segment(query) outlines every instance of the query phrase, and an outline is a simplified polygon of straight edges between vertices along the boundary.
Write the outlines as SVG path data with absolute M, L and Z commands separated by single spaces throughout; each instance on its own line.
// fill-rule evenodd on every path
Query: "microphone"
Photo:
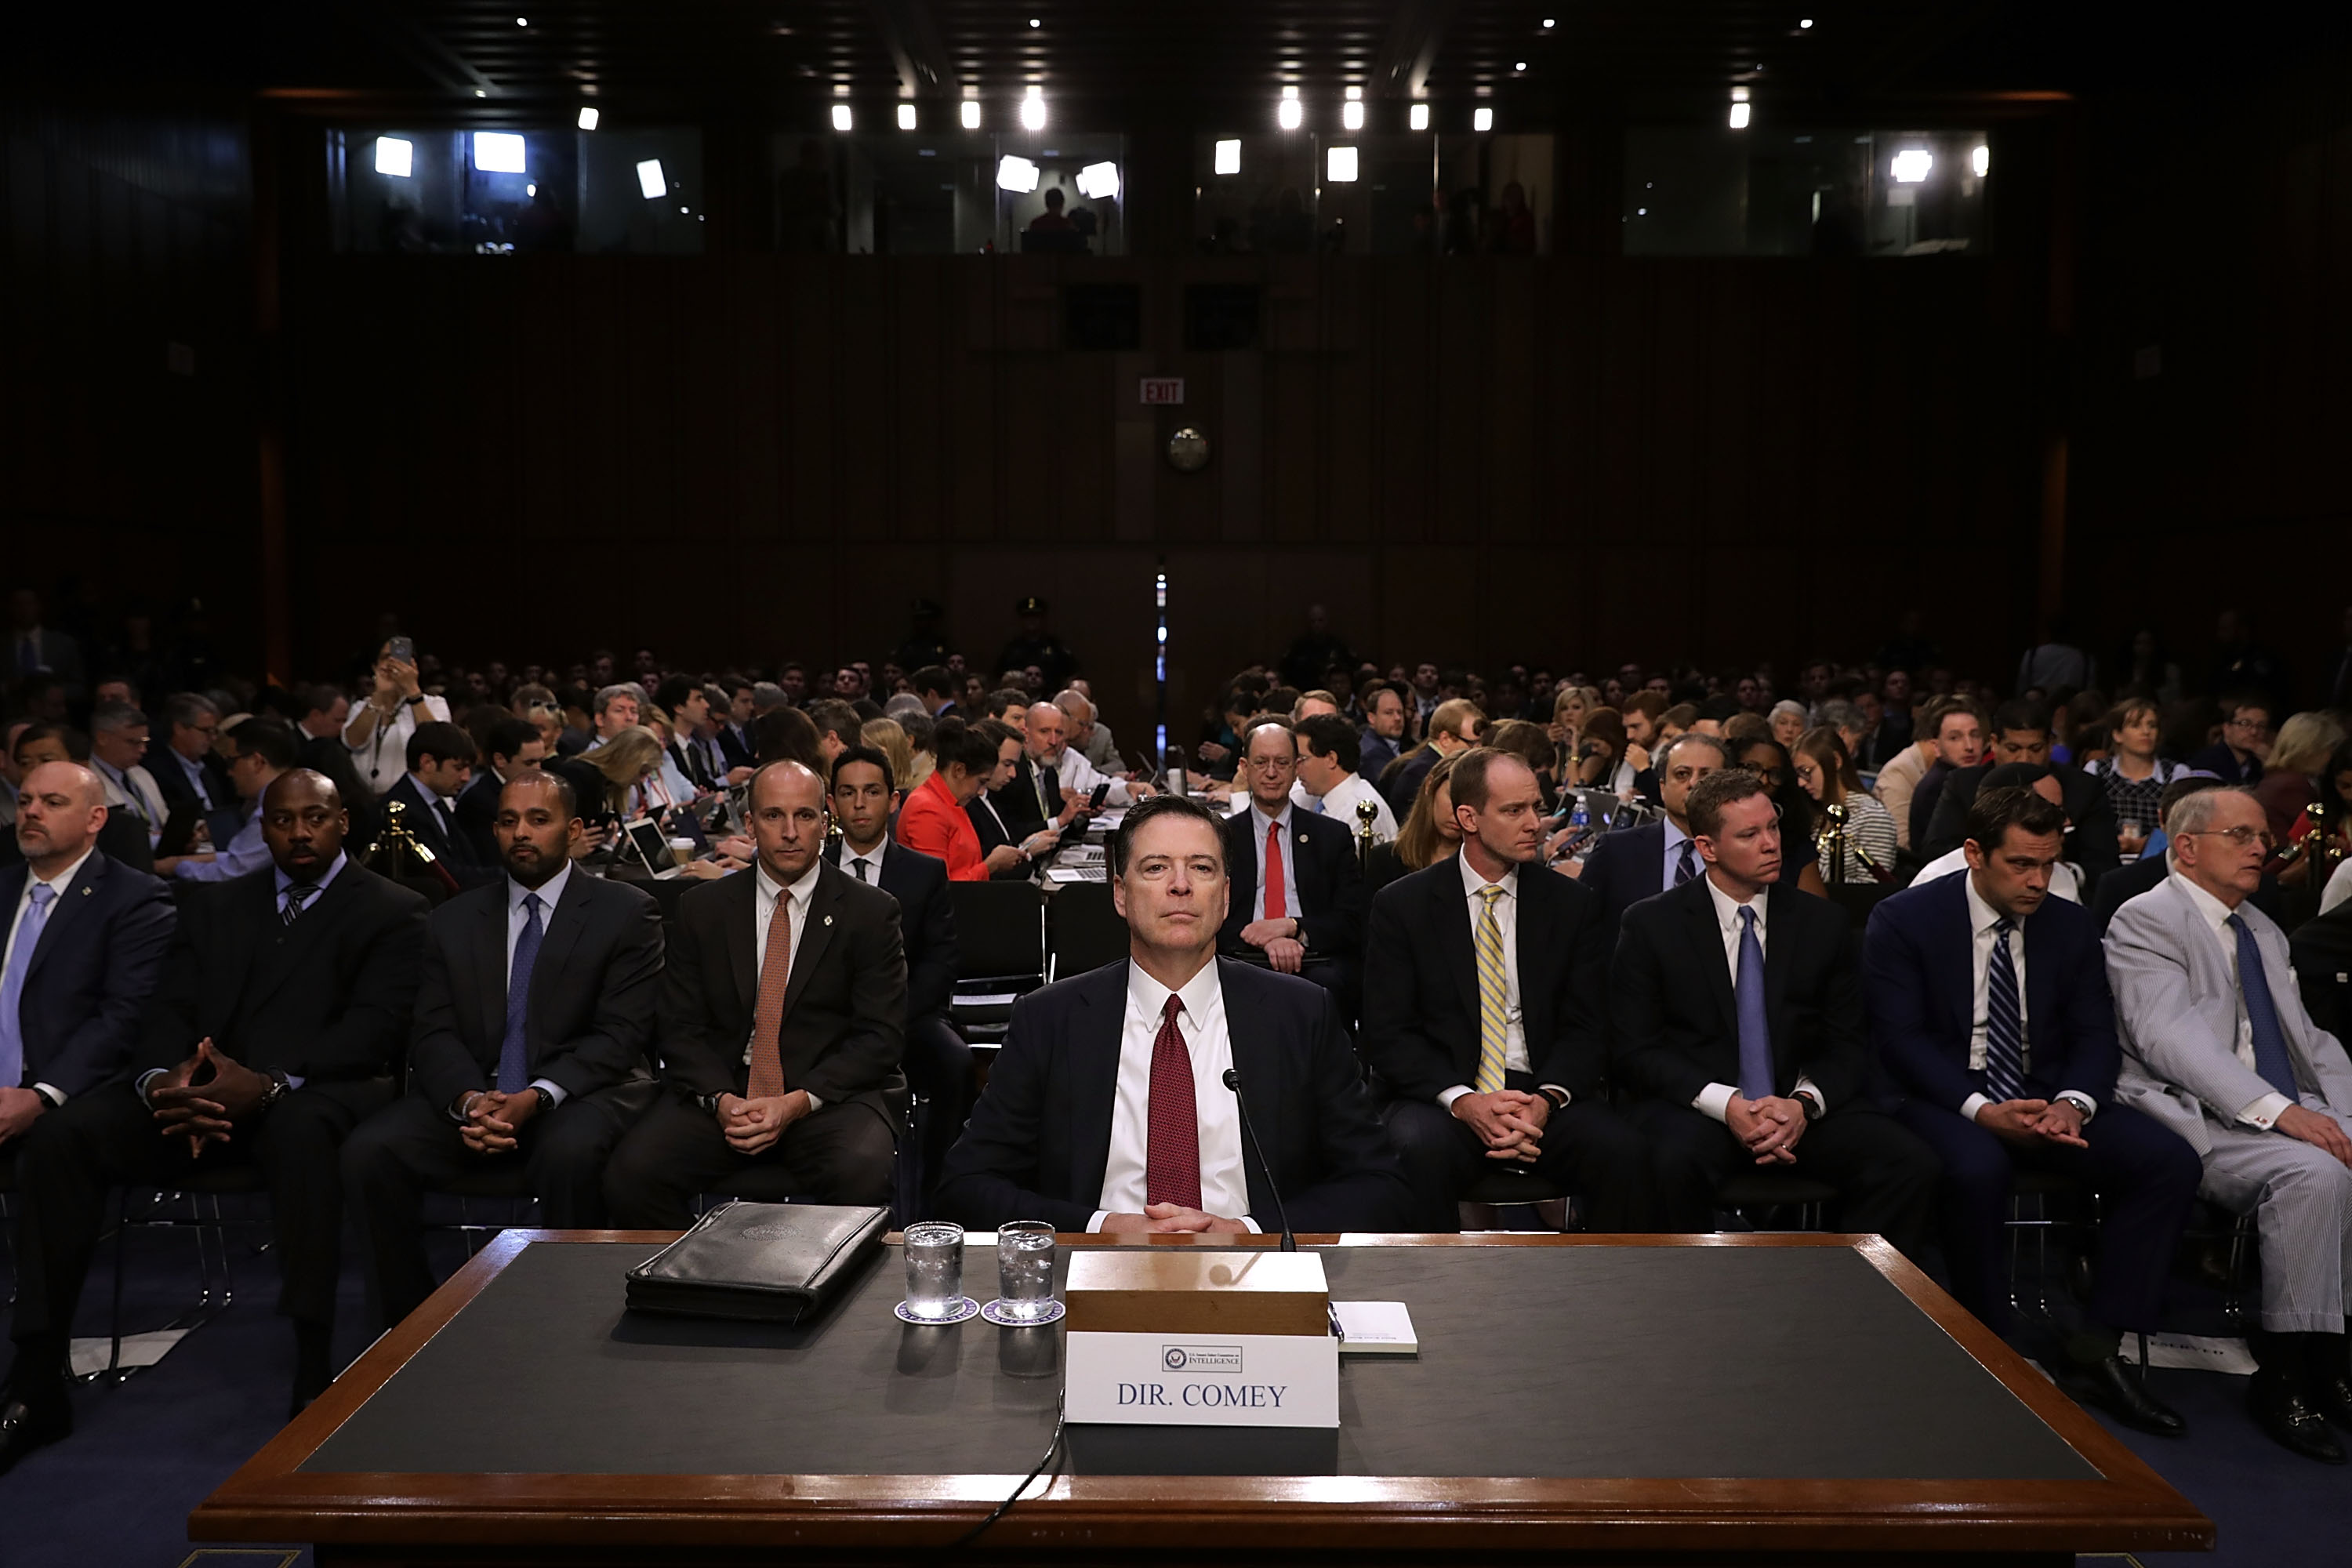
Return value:
M 1297 1252 L 1297 1237 L 1290 1226 L 1284 1203 L 1270 1164 L 1257 1138 L 1240 1088 L 1240 1079 L 1237 1068 L 1229 1067 L 1223 1075 L 1223 1085 L 1234 1094 L 1242 1127 L 1266 1175 L 1267 1184 L 1283 1227 L 1279 1250 L 1286 1252 Z

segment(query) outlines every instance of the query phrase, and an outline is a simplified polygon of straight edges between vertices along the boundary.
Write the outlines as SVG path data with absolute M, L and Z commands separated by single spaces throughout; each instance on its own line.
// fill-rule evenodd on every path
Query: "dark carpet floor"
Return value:
M 75 1391 L 76 1434 L 0 1478 L 0 1563 L 10 1568 L 168 1568 L 191 1562 L 184 1523 L 188 1512 L 282 1426 L 292 1371 L 291 1335 L 274 1311 L 275 1261 L 254 1249 L 265 1233 L 247 1227 L 231 1234 L 234 1303 L 184 1341 L 159 1364 L 117 1385 L 82 1385 Z M 2244 1380 L 2205 1372 L 2157 1370 L 2153 1388 L 2189 1419 L 2190 1436 L 2172 1442 L 2109 1428 L 2220 1525 L 2218 1553 L 2144 1558 L 2147 1564 L 2202 1563 L 2267 1568 L 2352 1562 L 2352 1467 L 2333 1469 L 2294 1458 L 2262 1437 L 2244 1411 Z M 194 1238 L 189 1231 L 134 1230 L 130 1238 L 124 1319 L 131 1330 L 158 1327 L 194 1302 Z M 347 1255 L 337 1355 L 346 1362 L 364 1349 L 359 1268 Z M 85 1336 L 105 1332 L 110 1273 L 102 1251 L 76 1331 Z M 194 1563 L 206 1568 L 288 1563 L 289 1548 L 249 1555 L 210 1549 Z M 463 1241 L 446 1232 L 435 1237 L 436 1261 L 446 1273 L 463 1258 Z

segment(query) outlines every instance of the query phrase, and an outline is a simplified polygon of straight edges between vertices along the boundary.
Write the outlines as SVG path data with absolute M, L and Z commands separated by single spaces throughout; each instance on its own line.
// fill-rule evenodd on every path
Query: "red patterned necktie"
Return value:
M 1286 893 L 1280 842 L 1280 823 L 1268 825 L 1265 852 L 1265 868 L 1262 918 L 1269 920 L 1286 918 Z
M 1177 1021 L 1181 998 L 1172 993 L 1167 999 L 1153 1047 L 1150 1091 L 1146 1165 L 1146 1204 L 1171 1203 L 1196 1210 L 1201 1205 L 1199 1139 L 1192 1065 Z

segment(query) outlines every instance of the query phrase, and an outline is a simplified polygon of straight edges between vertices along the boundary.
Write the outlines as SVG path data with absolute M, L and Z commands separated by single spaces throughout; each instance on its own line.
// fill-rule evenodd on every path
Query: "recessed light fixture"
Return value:
M 584 106 L 578 111 L 577 123 L 579 130 L 585 132 L 593 132 L 596 130 L 601 117 L 599 110 L 593 106 Z
M 1213 152 L 1213 172 L 1219 175 L 1232 175 L 1240 174 L 1242 143 L 1238 139 L 1225 139 L 1215 142 Z
M 374 166 L 379 174 L 393 177 L 412 178 L 414 148 L 412 142 L 404 139 L 394 137 L 379 137 L 375 145 Z
M 1035 29 L 1042 27 L 1042 17 L 1033 17 L 1028 20 L 1029 28 Z
M 854 121 L 851 105 L 836 103 L 831 109 L 831 121 L 834 130 L 839 132 L 848 132 L 852 130 Z
M 1365 107 L 1361 101 L 1349 101 L 1343 104 L 1342 112 L 1343 128 L 1351 132 L 1362 130 L 1365 119 Z
M 1020 116 L 1023 126 L 1032 132 L 1041 131 L 1046 126 L 1046 109 L 1040 87 L 1031 86 L 1021 106 Z
M 1801 19 L 1799 24 L 1801 30 L 1810 30 L 1814 25 L 1813 20 L 1810 18 Z
M 516 25 L 520 27 L 528 27 L 530 24 L 527 16 L 518 16 L 515 19 Z
M 1288 131 L 1298 129 L 1303 121 L 1303 108 L 1298 100 L 1298 89 L 1295 86 L 1283 89 L 1283 98 L 1277 110 L 1277 121 L 1282 129 Z
M 982 106 L 978 100 L 969 99 L 962 101 L 961 108 L 961 122 L 965 130 L 979 130 L 982 125 Z
M 665 174 L 658 159 L 649 159 L 636 163 L 635 167 L 644 199 L 660 199 L 667 195 L 667 187 Z
M 917 129 L 917 107 L 911 103 L 902 103 L 898 106 L 897 116 L 898 128 L 904 131 L 911 132 Z
M 1474 110 L 1473 121 L 1474 133 L 1486 133 L 1492 131 L 1494 123 L 1494 110 L 1489 107 L 1480 107 Z
M 1409 124 L 1411 131 L 1424 132 L 1430 127 L 1430 107 L 1426 102 L 1412 104 L 1409 110 Z
M 1523 73 L 1528 68 L 1528 62 L 1521 60 L 1515 63 L 1514 68 L 1516 72 Z
M 1327 150 L 1327 179 L 1333 183 L 1355 183 L 1359 177 L 1359 150 L 1353 146 L 1332 146 Z
M 1542 20 L 1542 28 L 1549 30 L 1554 28 L 1556 25 L 1555 18 L 1547 17 Z

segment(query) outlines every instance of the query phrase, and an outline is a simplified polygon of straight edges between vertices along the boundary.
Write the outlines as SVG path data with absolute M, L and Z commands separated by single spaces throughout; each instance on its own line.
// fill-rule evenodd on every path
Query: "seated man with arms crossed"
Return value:
M 421 1227 L 421 1199 L 490 1163 L 523 1163 L 549 1228 L 600 1228 L 604 1223 L 601 1185 L 606 1156 L 652 1099 L 651 1049 L 662 973 L 662 928 L 656 902 L 637 887 L 578 872 L 571 858 L 582 831 L 570 783 L 556 772 L 529 771 L 504 786 L 493 831 L 503 877 L 445 902 L 429 919 L 409 1055 L 415 1091 L 359 1128 L 343 1147 L 343 1173 L 369 1240 L 376 1293 L 385 1327 L 401 1322 L 435 1288 Z
M 685 1229 L 693 1198 L 755 1163 L 784 1169 L 793 1195 L 836 1205 L 888 1205 L 898 1123 L 888 1100 L 900 1094 L 908 981 L 897 899 L 824 861 L 826 786 L 803 763 L 782 761 L 763 765 L 750 785 L 756 867 L 694 889 L 682 897 L 669 936 L 660 1020 L 666 1091 L 624 1140 L 606 1168 L 606 1198 L 612 1224 L 622 1228 Z
M 1297 1231 L 1393 1230 L 1407 1222 L 1411 1197 L 1384 1140 L 1330 995 L 1306 981 L 1214 956 L 1228 895 L 1223 836 L 1208 810 L 1189 798 L 1159 796 L 1130 808 L 1109 847 L 1114 901 L 1130 929 L 1131 958 L 1029 994 L 1015 1004 L 1007 1037 L 962 1138 L 951 1151 L 934 1205 L 941 1215 L 979 1229 L 1022 1218 L 1045 1219 L 1062 1231 L 1237 1233 L 1278 1227 L 1277 1190 Z M 1244 1095 L 1269 1172 L 1242 1131 L 1240 1095 Z

